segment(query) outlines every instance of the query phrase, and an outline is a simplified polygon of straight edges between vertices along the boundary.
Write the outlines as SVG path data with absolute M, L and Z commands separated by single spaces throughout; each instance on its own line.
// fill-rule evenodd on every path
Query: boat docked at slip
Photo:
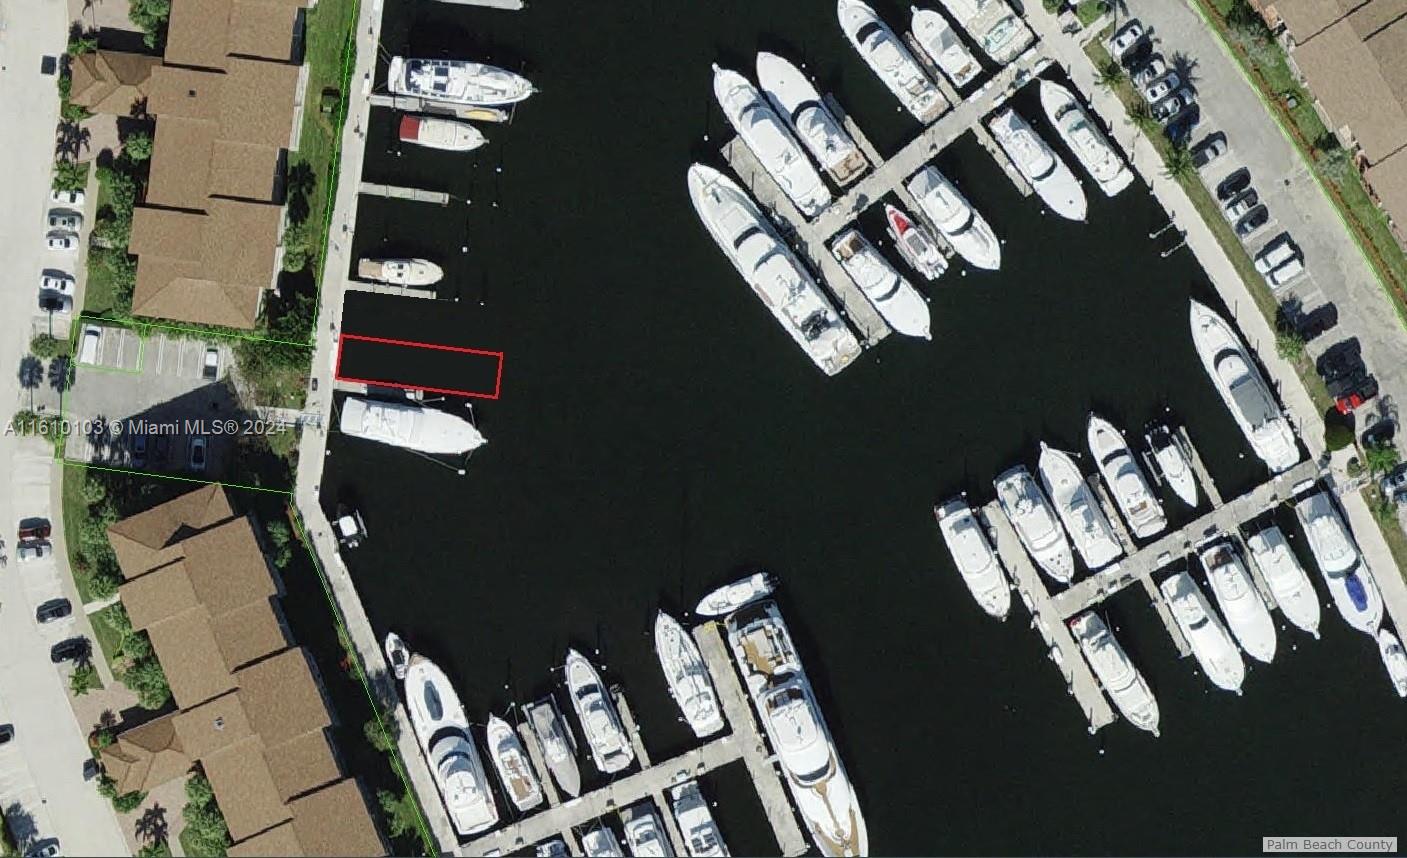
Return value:
M 637 858 L 671 858 L 675 855 L 664 826 L 657 812 L 653 801 L 648 799 L 629 806 L 621 813 L 626 844 L 631 855 Z
M 1039 83 L 1040 101 L 1048 120 L 1091 177 L 1106 195 L 1112 197 L 1132 183 L 1133 174 L 1115 148 L 1069 89 L 1057 83 L 1043 79 Z
M 1087 441 L 1096 466 L 1108 487 L 1115 502 L 1134 535 L 1142 539 L 1148 539 L 1166 529 L 1167 521 L 1161 504 L 1153 493 L 1122 433 L 1106 420 L 1091 413 L 1087 427 Z
M 1069 168 L 1050 146 L 1037 134 L 1027 121 L 1012 109 L 1008 108 L 1000 112 L 987 123 L 994 138 L 1045 204 L 1059 216 L 1076 221 L 1084 221 L 1087 214 L 1087 201 L 1081 185 Z
M 695 209 L 711 236 L 756 294 L 797 343 L 826 375 L 834 375 L 846 367 L 861 353 L 861 345 L 796 255 L 780 238 L 752 199 L 730 180 L 709 166 L 694 164 L 688 172 L 689 192 Z
M 987 55 L 1000 64 L 1007 65 L 1036 40 L 1034 34 L 1004 0 L 942 0 L 944 7 L 973 38 Z
M 339 425 L 340 430 L 345 434 L 429 454 L 454 455 L 474 450 L 486 443 L 484 436 L 469 421 L 446 412 L 406 402 L 384 401 L 349 395 L 343 402 Z
M 404 681 L 411 654 L 409 649 L 397 634 L 392 632 L 387 634 L 384 640 L 384 649 L 388 665 L 391 669 L 395 678 Z
M 454 828 L 460 835 L 469 836 L 486 830 L 498 823 L 499 815 L 493 793 L 470 731 L 470 726 L 458 697 L 442 670 L 428 659 L 417 654 L 411 657 L 404 681 L 406 705 L 416 736 L 449 812 Z
M 1239 650 L 1219 618 L 1215 614 L 1202 591 L 1187 572 L 1176 572 L 1158 586 L 1168 602 L 1173 617 L 1205 674 L 1217 687 L 1240 694 L 1245 672 L 1245 666 Z
M 840 233 L 830 245 L 831 253 L 884 320 L 897 332 L 903 335 L 930 339 L 931 316 L 927 302 L 914 288 L 876 249 L 857 229 L 851 228 Z
M 911 7 L 911 31 L 919 47 L 957 89 L 964 87 L 979 76 L 982 70 L 980 65 L 942 14 L 933 10 Z
M 486 143 L 486 137 L 474 126 L 469 123 L 447 118 L 406 114 L 401 117 L 398 128 L 398 137 L 401 142 L 448 151 L 473 151 Z
M 1028 470 L 1023 466 L 1016 466 L 999 475 L 994 482 L 997 500 L 1025 548 L 1042 570 L 1056 582 L 1071 583 L 1074 573 L 1073 558 L 1069 543 L 1053 508 Z
M 461 60 L 397 57 L 390 59 L 387 75 L 387 86 L 393 94 L 417 97 L 428 101 L 472 105 L 497 106 L 513 104 L 528 98 L 535 90 L 532 84 L 522 76 L 495 66 Z
M 1147 683 L 1102 619 L 1094 612 L 1084 612 L 1071 619 L 1068 624 L 1070 629 L 1101 685 L 1124 717 L 1138 728 L 1158 735 L 1160 714 L 1157 702 Z
M 1190 322 L 1194 345 L 1206 371 L 1225 404 L 1256 454 L 1276 474 L 1292 468 L 1301 458 L 1296 439 L 1289 423 L 1275 402 L 1270 388 L 1255 365 L 1248 349 L 1224 319 L 1204 304 L 1192 299 L 1190 303 Z
M 672 811 L 679 829 L 686 854 L 692 858 L 723 858 L 730 855 L 719 828 L 699 788 L 697 781 L 690 781 L 671 787 L 669 791 L 672 804 Z
M 489 756 L 509 798 L 520 812 L 524 812 L 542 803 L 544 796 L 542 787 L 532 767 L 527 753 L 516 732 L 506 721 L 495 715 L 490 715 L 486 727 L 486 737 Z
M 584 656 L 574 649 L 568 649 L 565 666 L 566 680 L 573 706 L 576 712 L 595 765 L 604 775 L 619 772 L 630 766 L 635 757 L 635 752 L 624 729 L 615 705 L 595 668 Z
M 984 525 L 968 504 L 965 497 L 960 496 L 951 499 L 933 509 L 943 539 L 964 582 L 982 610 L 991 616 L 1001 620 L 1007 617 L 1011 603 L 1011 585 Z
M 885 203 L 885 210 L 887 231 L 904 261 L 918 273 L 930 281 L 935 280 L 947 270 L 948 262 L 928 230 L 891 204 Z
M 580 771 L 577 762 L 577 746 L 575 737 L 557 705 L 555 697 L 549 696 L 525 706 L 525 717 L 540 745 L 546 765 L 553 779 L 567 796 L 574 798 L 580 794 L 581 786 Z
M 977 268 L 996 270 L 1000 268 L 1001 256 L 1001 245 L 987 222 L 949 180 L 934 167 L 928 164 L 907 181 L 906 186 L 924 212 L 952 246 L 955 252 Z
M 871 7 L 859 0 L 838 0 L 837 12 L 842 30 L 858 53 L 891 92 L 914 117 L 925 124 L 933 121 L 949 107 L 947 100 L 895 33 L 879 17 Z
M 1096 497 L 1072 458 L 1067 454 L 1042 442 L 1038 468 L 1042 483 L 1075 547 L 1088 569 L 1094 571 L 1114 561 L 1122 555 L 1123 551 Z
M 1198 503 L 1198 493 L 1196 479 L 1188 452 L 1184 447 L 1181 438 L 1165 424 L 1152 424 L 1145 432 L 1144 438 L 1163 482 L 1188 506 L 1196 507 Z
M 706 665 L 694 640 L 677 620 L 663 611 L 658 611 L 654 626 L 655 649 L 670 692 L 693 732 L 701 739 L 724 728 L 721 706 Z
M 741 579 L 719 587 L 705 595 L 695 607 L 695 613 L 705 616 L 723 616 L 772 593 L 774 589 L 774 581 L 768 573 L 760 571 Z
M 1295 510 L 1317 565 L 1327 585 L 1337 609 L 1349 625 L 1369 635 L 1376 635 L 1382 620 L 1384 606 L 1381 594 L 1371 572 L 1364 562 L 1349 530 L 1328 494 L 1320 491 L 1295 503 Z
M 1397 635 L 1384 627 L 1376 634 L 1380 655 L 1396 692 L 1399 697 L 1407 698 L 1407 653 Z
M 1231 544 L 1224 540 L 1217 540 L 1199 550 L 1199 557 L 1218 605 L 1233 635 L 1247 654 L 1264 663 L 1272 663 L 1277 647 L 1277 642 L 1274 625 L 1268 609 L 1258 592 L 1248 570 Z
M 1321 612 L 1317 596 L 1307 574 L 1292 551 L 1283 533 L 1277 526 L 1272 525 L 1246 537 L 1246 544 L 1252 560 L 1259 569 L 1283 615 L 1294 625 L 1318 638 Z
M 796 807 L 816 847 L 824 856 L 861 856 L 869 854 L 867 830 L 854 789 L 849 780 L 787 628 L 774 601 L 755 603 L 731 614 L 726 621 L 728 641 Z
M 614 832 L 598 820 L 596 826 L 581 835 L 580 840 L 583 852 L 589 858 L 624 858 L 624 853 L 621 848 L 620 843 Z
M 358 261 L 358 276 L 364 279 L 396 285 L 413 286 L 425 286 L 435 284 L 443 278 L 443 269 L 434 263 L 420 258 L 396 259 L 382 259 L 369 258 Z
M 760 87 L 782 117 L 786 119 L 803 145 L 821 167 L 840 185 L 847 185 L 867 169 L 868 161 L 856 142 L 826 105 L 818 92 L 796 66 L 779 56 L 768 52 L 759 52 L 756 68 Z
M 741 74 L 714 64 L 714 93 L 725 115 L 740 137 L 803 215 L 809 218 L 817 216 L 831 201 L 832 196 L 824 181 L 803 152 L 782 118 L 767 99 Z

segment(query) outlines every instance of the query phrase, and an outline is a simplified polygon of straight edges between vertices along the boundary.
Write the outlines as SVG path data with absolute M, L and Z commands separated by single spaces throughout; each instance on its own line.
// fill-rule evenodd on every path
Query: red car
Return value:
M 1336 410 L 1341 414 L 1348 415 L 1378 395 L 1378 384 L 1373 376 L 1361 370 L 1344 378 L 1331 382 L 1328 386 L 1328 391 L 1334 398 Z
M 46 539 L 50 536 L 51 527 L 48 521 L 40 521 L 39 522 L 26 526 L 22 524 L 18 529 L 18 540 Z

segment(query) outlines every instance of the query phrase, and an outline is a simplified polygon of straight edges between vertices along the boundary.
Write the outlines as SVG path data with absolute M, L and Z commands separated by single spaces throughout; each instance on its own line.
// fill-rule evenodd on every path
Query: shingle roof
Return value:
M 293 858 L 305 855 L 291 821 L 279 825 L 230 846 L 225 853 L 230 858 Z
M 1295 61 L 1307 79 L 1311 90 L 1329 115 L 1334 131 L 1346 124 L 1370 161 L 1376 161 L 1407 143 L 1407 112 L 1382 72 L 1377 59 L 1348 19 L 1343 19 L 1298 46 L 1294 54 Z
M 291 802 L 294 815 L 293 825 L 306 854 L 331 857 L 378 855 L 385 854 L 386 848 L 367 811 L 365 796 L 356 781 L 347 779 Z
M 291 810 L 280 796 L 261 743 L 255 736 L 202 758 L 201 763 L 209 779 L 219 807 L 226 820 L 232 840 L 238 841 L 293 817 Z
M 1407 149 L 1402 149 L 1382 161 L 1370 166 L 1365 172 L 1365 178 L 1385 210 L 1397 225 L 1407 224 Z
M 161 58 L 148 55 L 98 50 L 73 57 L 70 67 L 70 100 L 94 112 L 124 116 L 130 115 L 134 104 L 145 99 L 145 89 L 152 70 L 161 63 Z
M 185 751 L 174 728 L 174 713 L 155 719 L 124 732 L 100 754 L 106 775 L 114 779 L 119 794 L 145 790 L 184 775 L 192 767 L 192 759 Z
M 1351 10 L 1370 0 L 1274 0 L 1266 4 L 1273 7 L 1297 41 L 1304 42 L 1346 15 Z
M 140 513 L 125 518 L 110 525 L 107 534 L 125 578 L 131 579 L 181 555 L 175 539 L 184 529 L 195 530 L 204 529 L 233 517 L 234 513 L 226 495 L 220 486 L 211 484 Z

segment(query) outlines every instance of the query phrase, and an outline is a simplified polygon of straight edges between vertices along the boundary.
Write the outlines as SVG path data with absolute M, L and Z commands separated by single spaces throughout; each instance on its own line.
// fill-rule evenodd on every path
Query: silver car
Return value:
M 1145 64 L 1132 74 L 1131 80 L 1140 91 L 1144 91 L 1151 83 L 1161 77 L 1167 70 L 1167 66 L 1161 54 L 1156 54 Z
M 77 232 L 81 228 L 82 218 L 78 213 L 64 211 L 50 211 L 48 218 L 48 225 L 50 229 L 66 230 L 72 232 Z
M 1225 214 L 1228 219 L 1234 221 L 1251 212 L 1259 204 L 1258 193 L 1253 189 L 1249 189 L 1226 204 L 1225 209 Z
M 1165 75 L 1151 82 L 1144 91 L 1145 98 L 1151 104 L 1156 103 L 1176 91 L 1181 83 L 1180 78 L 1176 72 L 1169 72 Z
M 1154 116 L 1160 121 L 1166 123 L 1170 121 L 1194 102 L 1194 96 L 1190 88 L 1184 87 L 1174 94 L 1167 97 L 1156 103 L 1152 109 Z

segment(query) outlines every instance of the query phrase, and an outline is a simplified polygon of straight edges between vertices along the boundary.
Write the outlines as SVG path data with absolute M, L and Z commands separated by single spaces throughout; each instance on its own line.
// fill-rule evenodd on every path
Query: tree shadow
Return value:
M 79 122 L 60 121 L 57 128 L 55 152 L 57 157 L 72 160 L 80 160 L 80 156 L 90 149 L 91 137 L 91 131 Z
M 18 378 L 21 388 L 30 392 L 30 411 L 34 406 L 34 393 L 43 383 L 45 376 L 45 370 L 43 361 L 34 355 L 27 355 L 21 359 L 18 369 Z
M 147 844 L 166 843 L 169 835 L 169 826 L 166 809 L 159 804 L 155 804 L 143 812 L 134 825 L 134 832 L 137 838 Z
M 4 821 L 15 844 L 21 854 L 28 854 L 29 849 L 36 844 L 38 836 L 37 824 L 32 814 L 17 802 L 13 802 L 4 808 Z
M 70 365 L 70 358 L 63 356 L 52 358 L 49 364 L 48 373 L 49 386 L 57 392 L 62 393 L 67 391 L 71 378 Z
M 1200 78 L 1197 69 L 1199 65 L 1199 61 L 1183 52 L 1179 51 L 1172 54 L 1169 60 L 1169 66 L 1176 73 L 1184 85 L 1190 86 L 1195 89 Z

